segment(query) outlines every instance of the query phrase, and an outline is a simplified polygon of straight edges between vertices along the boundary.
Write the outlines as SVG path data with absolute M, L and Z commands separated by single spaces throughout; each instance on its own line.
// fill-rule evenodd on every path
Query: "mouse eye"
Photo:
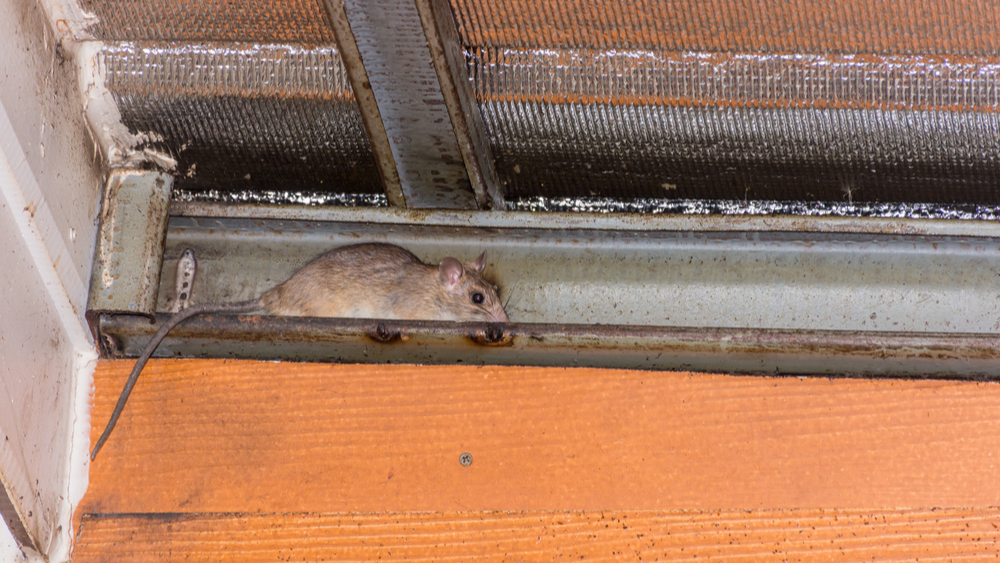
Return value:
M 474 304 L 481 304 L 485 301 L 485 297 L 483 293 L 479 292 L 474 292 L 471 297 Z

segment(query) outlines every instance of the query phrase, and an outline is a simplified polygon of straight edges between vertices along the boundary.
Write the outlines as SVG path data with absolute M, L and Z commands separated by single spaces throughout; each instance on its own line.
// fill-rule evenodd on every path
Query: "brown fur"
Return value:
M 264 294 L 261 299 L 265 310 L 272 314 L 298 316 L 391 319 L 508 322 L 494 286 L 482 278 L 474 263 L 465 264 L 458 284 L 450 290 L 442 277 L 440 266 L 424 264 L 409 251 L 391 244 L 366 243 L 337 248 L 322 255 L 305 266 L 285 282 Z M 482 304 L 474 304 L 472 296 L 477 292 L 482 293 L 484 300 Z

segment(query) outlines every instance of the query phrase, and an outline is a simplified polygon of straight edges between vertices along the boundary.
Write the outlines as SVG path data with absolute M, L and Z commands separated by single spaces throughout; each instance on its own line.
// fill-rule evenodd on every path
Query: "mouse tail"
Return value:
M 175 314 L 162 325 L 153 336 L 138 358 L 123 389 L 109 421 L 105 429 L 93 449 L 90 457 L 92 462 L 113 430 L 123 410 L 143 368 L 157 348 L 160 343 L 173 328 L 190 317 L 205 313 L 247 313 L 262 309 L 262 303 L 260 299 L 246 301 L 220 304 L 212 303 L 193 305 Z

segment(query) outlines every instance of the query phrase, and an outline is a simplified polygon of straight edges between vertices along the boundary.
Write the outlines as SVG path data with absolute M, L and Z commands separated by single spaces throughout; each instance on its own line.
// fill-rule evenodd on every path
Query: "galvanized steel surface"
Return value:
M 550 218 L 559 228 L 533 228 L 534 213 L 384 209 L 312 209 L 313 220 L 281 219 L 296 210 L 255 207 L 257 218 L 226 218 L 241 210 L 225 206 L 174 203 L 173 208 L 220 217 L 171 217 L 166 244 L 157 310 L 167 310 L 172 297 L 170 282 L 182 250 L 193 247 L 200 262 L 193 302 L 234 301 L 255 297 L 287 278 L 309 260 L 335 246 L 365 241 L 401 243 L 429 263 L 450 255 L 469 261 L 485 249 L 489 254 L 485 276 L 499 284 L 512 325 L 496 325 L 212 315 L 186 322 L 167 339 L 159 354 L 227 356 L 327 361 L 565 365 L 751 373 L 1000 378 L 1000 315 L 1000 236 L 968 236 L 969 231 L 1000 235 L 996 223 L 900 220 L 869 221 L 832 219 L 717 217 L 717 230 L 687 231 L 689 217 L 555 214 Z M 136 317 L 106 315 L 97 323 L 105 353 L 135 355 L 156 327 Z
M 967 378 L 997 380 L 1000 376 L 1000 338 L 994 335 L 955 335 L 886 333 L 800 332 L 722 329 L 676 329 L 657 327 L 518 324 L 495 326 L 472 323 L 398 322 L 368 320 L 216 315 L 190 319 L 167 337 L 157 353 L 158 357 L 205 355 L 217 357 L 270 358 L 298 361 L 327 361 L 357 363 L 398 363 L 500 365 L 586 366 L 616 368 L 701 371 L 777 375 L 812 375 Z M 115 339 L 118 353 L 133 356 L 138 354 L 156 327 L 137 317 L 112 316 L 102 319 L 101 330 Z M 482 345 L 482 334 L 501 331 L 508 342 L 502 346 Z
M 353 31 L 348 18 L 343 0 L 325 0 L 324 3 L 331 26 L 337 39 L 339 51 L 350 82 L 365 129 L 388 203 L 397 207 L 405 207 L 406 201 L 397 167 L 378 104 Z
M 437 76 L 417 9 L 411 0 L 343 0 L 343 6 L 386 132 L 407 207 L 471 209 L 478 208 Z
M 489 253 L 486 274 L 498 284 L 512 322 L 637 326 L 1000 334 L 1000 239 L 984 237 L 950 237 L 848 233 L 705 231 L 554 229 L 443 225 L 339 223 L 174 217 L 166 245 L 164 267 L 170 273 L 183 248 L 195 248 L 201 269 L 194 296 L 195 302 L 242 300 L 259 296 L 313 258 L 334 247 L 355 242 L 375 241 L 399 243 L 432 264 L 451 254 L 468 262 L 485 249 Z M 161 310 L 166 308 L 168 281 L 160 292 Z
M 437 72 L 442 93 L 468 173 L 468 177 L 480 209 L 505 209 L 506 205 L 494 164 L 494 158 L 487 139 L 483 121 L 468 75 L 467 65 L 458 39 L 454 16 L 447 0 L 416 0 L 415 4 L 419 13 L 435 68 Z
M 111 175 L 107 182 L 92 272 L 88 310 L 93 311 L 128 313 L 151 316 L 156 312 L 158 286 L 160 282 L 164 242 L 167 231 L 170 194 L 173 181 L 171 176 L 157 172 L 119 171 Z

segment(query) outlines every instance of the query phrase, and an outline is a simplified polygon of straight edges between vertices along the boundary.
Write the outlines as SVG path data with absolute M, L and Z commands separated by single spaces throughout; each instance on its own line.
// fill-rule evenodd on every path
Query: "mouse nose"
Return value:
M 499 322 L 506 323 L 510 321 L 504 310 L 494 311 L 491 315 L 491 322 Z

